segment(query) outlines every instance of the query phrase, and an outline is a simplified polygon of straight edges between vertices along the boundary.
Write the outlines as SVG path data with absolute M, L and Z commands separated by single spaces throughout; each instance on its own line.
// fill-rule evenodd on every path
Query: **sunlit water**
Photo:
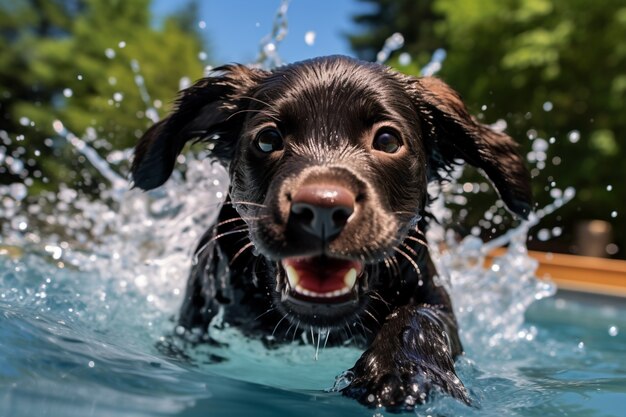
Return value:
M 97 198 L 85 196 L 68 186 L 34 199 L 22 183 L 0 188 L 0 316 L 0 416 L 153 416 L 158 415 L 381 416 L 386 410 L 371 410 L 328 390 L 337 375 L 352 365 L 361 351 L 348 347 L 322 349 L 315 361 L 315 345 L 298 339 L 290 345 L 268 351 L 260 342 L 244 338 L 232 328 L 215 329 L 215 337 L 228 346 L 187 349 L 188 360 L 176 360 L 156 348 L 175 329 L 172 319 L 180 305 L 195 243 L 215 217 L 229 182 L 224 170 L 201 153 L 187 156 L 180 171 L 164 186 L 148 194 L 130 189 L 123 175 L 131 151 L 115 151 L 103 158 L 92 148 L 90 133 L 78 137 L 56 120 L 53 128 L 95 167 L 108 184 Z M 486 243 L 471 235 L 458 243 L 452 231 L 433 226 L 428 239 L 443 282 L 452 294 L 466 354 L 456 362 L 459 374 L 480 408 L 469 408 L 449 398 L 436 396 L 431 403 L 415 409 L 418 416 L 526 416 L 549 415 L 578 416 L 623 416 L 626 403 L 626 307 L 606 299 L 576 299 L 554 294 L 554 287 L 533 277 L 537 264 L 527 256 L 524 241 L 529 228 L 573 197 L 573 191 L 552 188 L 555 201 L 528 223 L 521 224 L 499 240 Z M 472 194 L 485 191 L 486 184 L 451 183 L 441 190 L 446 197 L 437 200 L 434 212 L 444 222 L 450 215 L 444 202 L 463 205 Z M 271 33 L 264 41 L 258 61 L 280 62 L 274 47 L 286 34 L 286 2 Z M 550 142 L 528 133 L 534 144 L 529 160 L 539 170 Z M 487 270 L 483 265 L 485 253 L 504 243 L 510 243 L 508 251 Z M 504 209 L 499 204 L 485 214 L 481 228 L 501 224 Z M 156 117 L 140 75 L 140 67 L 135 61 L 131 66 L 151 117 Z M 379 56 L 383 62 L 392 51 L 402 47 L 401 34 L 392 36 Z M 0 160 L 14 172 L 24 168 L 16 156 L 0 155 Z M 425 72 L 436 72 L 446 54 L 439 50 Z M 438 252 L 444 241 L 448 249 Z

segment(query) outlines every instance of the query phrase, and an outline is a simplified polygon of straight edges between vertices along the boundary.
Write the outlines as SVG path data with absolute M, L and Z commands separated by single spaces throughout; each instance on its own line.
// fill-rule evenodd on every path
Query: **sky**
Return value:
M 202 20 L 206 24 L 203 30 L 206 34 L 210 50 L 211 61 L 217 65 L 232 62 L 249 63 L 255 60 L 258 54 L 260 40 L 271 32 L 272 24 L 281 0 L 199 0 L 200 10 L 197 20 L 200 25 Z M 363 11 L 364 5 L 354 0 L 291 0 L 287 15 L 289 24 L 287 37 L 278 47 L 278 52 L 284 62 L 293 62 L 312 57 L 334 54 L 353 55 L 343 34 L 355 31 L 355 26 L 350 19 L 352 15 Z M 154 0 L 152 8 L 156 21 L 162 20 L 163 16 L 173 12 L 180 8 L 183 2 L 167 0 Z M 305 43 L 305 34 L 311 31 L 315 32 L 315 39 L 312 45 Z

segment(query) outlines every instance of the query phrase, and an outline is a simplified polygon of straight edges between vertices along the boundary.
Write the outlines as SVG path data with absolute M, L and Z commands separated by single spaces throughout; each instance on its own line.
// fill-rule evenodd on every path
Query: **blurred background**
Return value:
M 104 185 L 96 170 L 86 170 L 84 156 L 77 156 L 60 133 L 67 128 L 108 159 L 133 146 L 146 128 L 169 111 L 178 90 L 199 79 L 208 68 L 228 62 L 254 63 L 267 58 L 269 44 L 278 51 L 274 63 L 295 61 L 321 55 L 346 54 L 372 61 L 381 60 L 407 74 L 418 75 L 436 51 L 443 62 L 437 75 L 459 91 L 473 114 L 486 123 L 498 123 L 519 142 L 531 169 L 537 206 L 542 208 L 573 186 L 576 198 L 543 219 L 528 239 L 532 249 L 626 259 L 626 0 L 418 0 L 336 0 L 329 2 L 306 0 L 207 1 L 119 0 L 0 0 L 0 185 L 24 183 L 30 196 L 64 185 L 96 194 Z M 467 192 L 479 193 L 469 206 L 458 207 L 458 223 L 453 226 L 461 235 L 473 232 L 490 238 L 503 232 L 510 223 L 501 206 L 493 206 L 494 198 L 477 173 L 467 169 L 460 183 Z M 401 33 L 402 47 L 379 54 L 392 34 Z M 287 14 L 273 24 L 280 5 Z

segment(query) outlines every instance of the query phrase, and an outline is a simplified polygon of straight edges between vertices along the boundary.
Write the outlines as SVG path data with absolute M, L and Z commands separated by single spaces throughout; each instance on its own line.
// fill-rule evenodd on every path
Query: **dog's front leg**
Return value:
M 355 398 L 362 403 L 371 407 L 383 406 L 393 410 L 411 409 L 417 404 L 425 403 L 433 389 L 438 389 L 470 405 L 470 401 L 466 389 L 455 373 L 453 357 L 457 348 L 456 325 L 452 314 L 436 306 L 427 305 L 415 306 L 406 305 L 398 308 L 389 315 L 370 347 L 366 350 L 347 375 L 351 382 L 342 392 L 347 396 Z

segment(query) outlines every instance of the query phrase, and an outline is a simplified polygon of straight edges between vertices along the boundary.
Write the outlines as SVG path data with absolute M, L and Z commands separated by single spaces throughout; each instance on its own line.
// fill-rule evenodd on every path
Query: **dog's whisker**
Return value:
M 419 257 L 418 253 L 409 245 L 404 242 L 399 243 L 404 247 L 415 257 Z
M 391 304 L 382 298 L 382 296 L 375 290 L 373 290 L 369 292 L 370 296 L 371 297 L 380 301 L 389 309 L 391 309 Z
M 300 324 L 300 320 L 298 320 L 295 328 L 293 333 L 292 340 L 292 344 L 295 340 L 295 338 Z
M 267 310 L 253 319 L 253 321 L 255 321 L 259 319 L 269 313 L 277 309 L 275 308 L 277 307 L 272 307 Z
M 274 328 L 271 334 L 273 337 L 277 329 L 284 320 L 287 319 L 288 315 L 286 314 L 283 315 L 283 316 L 278 322 Z
M 223 204 L 238 205 L 246 205 L 264 208 L 267 208 L 267 205 L 253 202 L 241 201 L 228 201 L 230 202 L 226 202 Z
M 318 334 L 316 346 L 315 357 L 314 356 L 315 361 L 317 361 L 319 357 L 319 350 L 321 338 L 321 332 L 322 332 L 321 328 L 319 329 L 318 330 Z
M 427 248 L 428 248 L 428 243 L 423 240 L 413 236 L 406 236 L 405 239 L 408 239 L 416 242 Z
M 365 313 L 368 315 L 380 326 L 380 323 L 378 319 L 370 312 L 368 308 L 365 308 L 364 310 L 364 314 Z
M 228 264 L 232 266 L 237 258 L 243 254 L 246 250 L 254 246 L 253 242 L 249 242 L 240 249 L 233 257 Z
M 262 114 L 276 121 L 276 122 L 280 122 L 281 121 L 277 117 L 270 113 L 264 110 L 260 109 L 243 109 L 231 114 L 227 117 L 226 121 L 230 120 L 233 117 L 239 114 L 245 113 L 249 113 Z
M 403 256 L 410 262 L 418 276 L 421 275 L 421 271 L 418 265 L 417 264 L 408 254 L 397 247 L 393 247 L 394 251 L 395 251 Z
M 326 328 L 325 331 L 325 339 L 323 347 L 323 349 L 324 351 L 327 345 L 328 339 L 329 341 L 329 336 L 331 332 L 331 328 Z
M 279 113 L 275 107 L 269 103 L 260 99 L 254 97 L 248 96 L 241 96 L 242 99 L 246 99 L 250 100 L 255 101 L 266 106 L 271 110 L 278 114 Z
M 218 240 L 223 237 L 237 233 L 248 232 L 249 230 L 247 225 L 245 225 L 245 228 L 237 230 L 233 230 L 225 232 L 224 232 L 213 237 L 207 244 Z

